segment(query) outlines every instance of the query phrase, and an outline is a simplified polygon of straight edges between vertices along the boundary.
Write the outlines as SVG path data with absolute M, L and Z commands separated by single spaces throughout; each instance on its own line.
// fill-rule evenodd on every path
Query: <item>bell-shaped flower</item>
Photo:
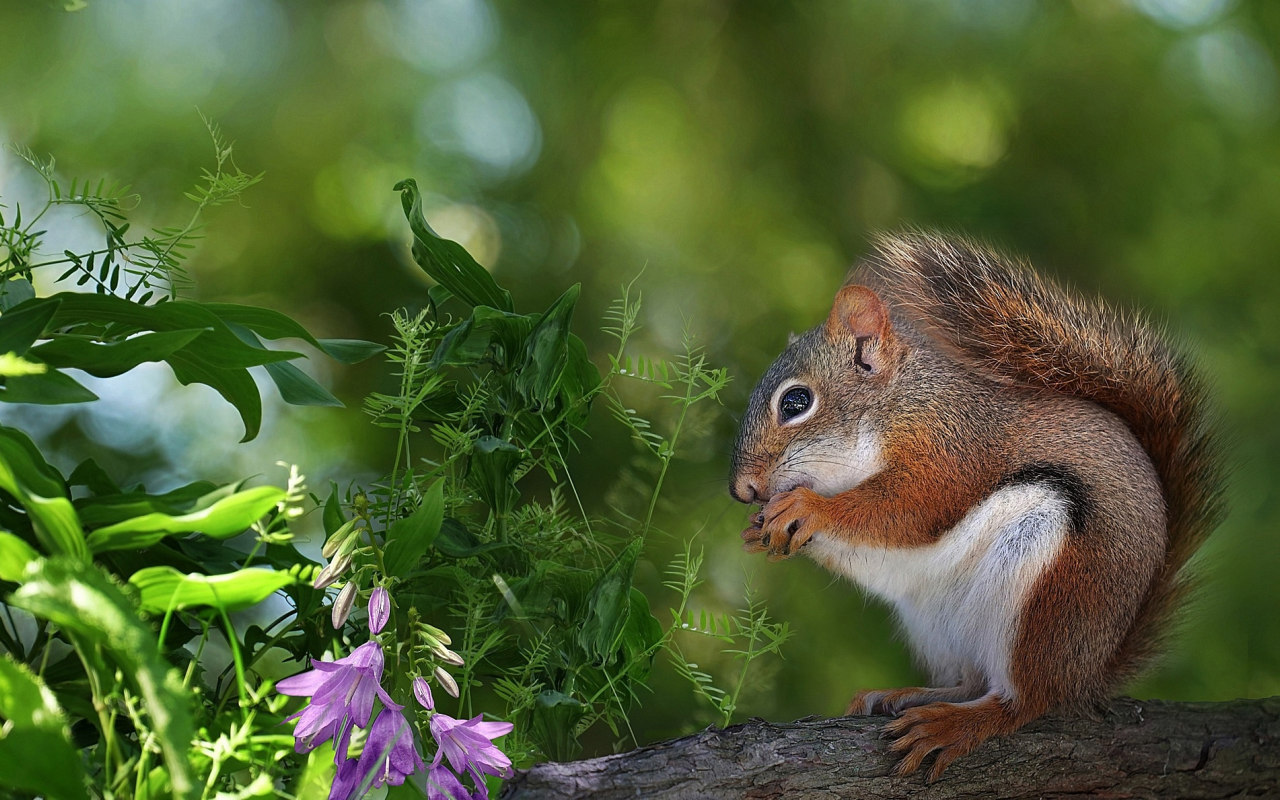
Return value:
M 384 701 L 384 707 L 379 713 L 370 730 L 359 760 L 350 759 L 338 770 L 329 800 L 356 800 L 369 789 L 389 785 L 398 786 L 403 784 L 406 777 L 426 768 L 415 747 L 413 735 L 408 722 L 403 715 L 401 706 Z
M 508 778 L 513 774 L 510 759 L 492 741 L 508 733 L 515 727 L 509 722 L 485 722 L 480 715 L 468 721 L 458 720 L 442 713 L 435 713 L 430 720 L 430 729 L 439 746 L 431 767 L 439 766 L 442 758 L 447 758 L 450 765 L 456 773 L 469 772 L 476 785 L 478 797 L 488 798 L 488 794 L 484 779 L 485 774 Z
M 310 704 L 286 720 L 298 720 L 294 733 L 297 753 L 308 752 L 323 742 L 333 739 L 335 746 L 335 762 L 340 764 L 345 757 L 351 726 L 368 728 L 375 696 L 386 705 L 392 704 L 390 698 L 380 686 L 384 663 L 381 645 L 371 641 L 359 646 L 347 657 L 330 662 L 312 660 L 312 670 L 280 681 L 275 688 L 279 693 L 291 696 L 310 696 Z
M 472 800 L 472 795 L 448 766 L 439 764 L 430 768 L 426 777 L 427 796 L 428 800 Z

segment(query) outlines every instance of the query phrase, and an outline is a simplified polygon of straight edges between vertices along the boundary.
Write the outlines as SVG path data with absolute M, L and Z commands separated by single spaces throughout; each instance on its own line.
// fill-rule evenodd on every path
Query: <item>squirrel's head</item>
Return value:
M 778 493 L 803 486 L 829 497 L 853 487 L 880 469 L 882 429 L 877 423 L 883 414 L 903 346 L 893 331 L 887 306 L 875 292 L 857 284 L 840 290 L 826 323 L 792 339 L 754 389 L 740 426 L 731 468 L 729 494 L 743 503 L 762 503 Z

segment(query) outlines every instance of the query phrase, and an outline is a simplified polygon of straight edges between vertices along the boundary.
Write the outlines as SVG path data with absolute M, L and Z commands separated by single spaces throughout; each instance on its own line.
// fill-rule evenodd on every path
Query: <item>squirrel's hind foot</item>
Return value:
M 917 771 L 926 757 L 932 753 L 938 752 L 926 778 L 929 784 L 938 780 L 949 765 L 991 737 L 1012 732 L 1022 724 L 996 695 L 990 694 L 977 700 L 961 703 L 935 703 L 910 709 L 885 726 L 886 733 L 897 740 L 889 748 L 903 756 L 893 771 L 899 777 L 910 775 Z

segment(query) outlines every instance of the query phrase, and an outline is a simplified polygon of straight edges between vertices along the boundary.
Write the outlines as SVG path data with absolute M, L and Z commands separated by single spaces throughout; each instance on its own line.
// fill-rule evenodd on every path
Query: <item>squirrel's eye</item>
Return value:
M 808 410 L 812 403 L 812 392 L 805 387 L 797 386 L 786 391 L 779 402 L 779 410 L 784 421 L 792 419 Z

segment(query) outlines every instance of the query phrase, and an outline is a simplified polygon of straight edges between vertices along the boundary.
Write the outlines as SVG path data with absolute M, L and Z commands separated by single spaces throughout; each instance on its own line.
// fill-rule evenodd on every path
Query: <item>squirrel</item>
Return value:
M 782 560 L 800 551 L 891 604 L 913 652 L 936 688 L 860 691 L 849 704 L 848 715 L 889 714 L 898 775 L 910 775 L 936 752 L 927 780 L 936 781 L 950 764 L 992 736 L 1007 734 L 1052 710 L 1087 711 L 1149 666 L 1190 583 L 1185 565 L 1223 515 L 1221 450 L 1203 381 L 1187 357 L 1144 319 L 1070 293 L 1019 262 L 966 239 L 915 232 L 875 239 L 872 255 L 852 271 L 824 324 L 795 336 L 752 392 L 734 449 L 729 492 L 738 501 L 763 507 L 742 535 L 745 549 Z

